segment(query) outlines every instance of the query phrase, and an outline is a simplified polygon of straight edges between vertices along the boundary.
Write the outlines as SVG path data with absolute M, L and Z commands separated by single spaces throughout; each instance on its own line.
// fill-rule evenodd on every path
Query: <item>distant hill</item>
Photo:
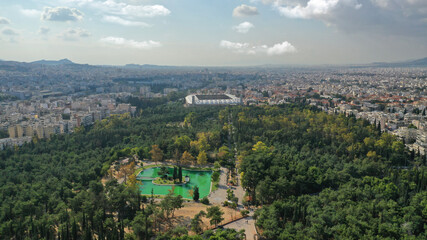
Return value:
M 68 59 L 62 59 L 57 61 L 53 60 L 42 60 L 31 62 L 31 63 L 47 65 L 65 65 L 76 64 Z
M 411 62 L 410 63 L 410 64 L 418 66 L 418 65 L 421 66 L 427 66 L 427 56 L 426 58 L 415 60 Z
M 26 71 L 35 67 L 40 67 L 41 65 L 54 67 L 58 67 L 70 69 L 93 68 L 102 68 L 100 67 L 108 68 L 112 67 L 115 68 L 119 68 L 141 70 L 148 69 L 152 70 L 155 69 L 162 70 L 185 69 L 193 69 L 206 68 L 199 66 L 169 66 L 163 65 L 141 64 L 128 64 L 120 66 L 116 65 L 97 65 L 81 64 L 75 63 L 66 58 L 59 60 L 41 60 L 30 62 L 21 62 L 0 60 L 0 70 L 15 71 Z M 394 62 L 377 62 L 365 64 L 357 64 L 345 65 L 345 67 L 355 68 L 376 67 L 404 68 L 407 67 L 427 67 L 427 57 L 422 59 Z M 312 68 L 335 67 L 343 67 L 343 65 L 277 65 L 267 64 L 265 65 L 254 66 L 228 67 L 225 66 L 221 67 L 209 67 L 212 68 L 222 68 L 226 69 L 231 68 L 240 68 L 244 69 L 249 68 L 281 68 L 285 67 L 300 68 Z
M 427 67 L 427 57 L 421 59 L 405 61 L 401 62 L 395 62 L 391 63 L 383 62 L 378 62 L 370 64 L 371 66 L 378 67 Z

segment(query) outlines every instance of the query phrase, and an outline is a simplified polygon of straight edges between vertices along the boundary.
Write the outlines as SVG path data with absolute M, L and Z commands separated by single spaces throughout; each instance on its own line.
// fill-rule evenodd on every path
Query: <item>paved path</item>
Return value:
M 242 188 L 241 183 L 240 175 L 237 176 L 238 185 L 233 189 L 234 191 L 235 196 L 237 197 L 239 201 L 238 200 L 239 207 L 243 208 L 243 206 L 242 201 L 245 195 L 245 190 Z
M 232 229 L 236 229 L 234 230 L 238 231 L 242 229 L 246 230 L 245 231 L 246 237 L 247 240 L 251 240 L 255 239 L 256 232 L 255 225 L 255 221 L 251 216 L 244 218 L 231 223 L 223 226 L 225 228 Z
M 218 187 L 218 189 L 210 193 L 208 197 L 210 202 L 210 203 L 215 204 L 222 205 L 223 202 L 226 201 L 227 193 L 227 171 L 229 171 L 225 168 L 221 167 L 220 172 L 220 179 Z

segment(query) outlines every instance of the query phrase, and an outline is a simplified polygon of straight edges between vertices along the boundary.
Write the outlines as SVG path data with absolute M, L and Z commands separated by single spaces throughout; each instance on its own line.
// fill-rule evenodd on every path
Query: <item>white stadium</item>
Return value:
M 212 95 L 196 94 L 192 94 L 187 96 L 186 97 L 186 105 L 238 105 L 242 103 L 241 99 L 240 98 L 230 94 L 218 94 Z

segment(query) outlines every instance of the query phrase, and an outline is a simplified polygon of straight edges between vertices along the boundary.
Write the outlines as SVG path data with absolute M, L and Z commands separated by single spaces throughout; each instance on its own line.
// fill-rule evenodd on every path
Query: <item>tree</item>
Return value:
M 174 189 L 173 187 L 161 202 L 160 204 L 161 208 L 165 211 L 166 215 L 166 219 L 167 217 L 168 219 L 171 214 L 173 218 L 174 216 L 174 212 L 175 210 L 183 207 L 183 199 L 181 195 L 176 195 L 176 197 L 174 193 Z
M 184 235 L 187 235 L 188 233 L 188 231 L 186 227 L 181 225 L 178 225 L 180 226 L 176 226 L 174 229 L 173 228 L 170 232 L 173 237 L 178 238 Z
M 132 188 L 134 188 L 138 185 L 139 181 L 137 179 L 135 174 L 133 174 L 129 176 L 127 181 L 127 185 Z
M 192 164 L 190 163 L 194 162 L 194 158 L 189 152 L 185 151 L 182 155 L 181 159 L 181 163 L 185 165 L 188 164 Z
M 222 221 L 224 220 L 223 215 L 224 214 L 218 206 L 214 206 L 207 208 L 207 213 L 206 217 L 211 219 L 210 222 L 211 225 L 215 225 L 215 227 Z
M 174 195 L 173 191 L 170 191 L 170 193 L 166 195 L 162 201 L 160 202 L 160 206 L 164 212 L 165 214 L 165 218 L 168 219 L 171 214 L 173 210 L 173 199 Z
M 124 183 L 128 182 L 127 181 L 127 177 L 134 174 L 135 170 L 135 162 L 132 161 L 132 162 L 126 165 L 121 166 L 118 174 L 119 178 L 124 178 Z
M 177 209 L 179 209 L 183 207 L 183 203 L 184 201 L 182 196 L 180 195 L 178 195 L 174 197 L 172 201 L 173 210 L 172 213 L 172 218 L 174 215 L 174 211 Z
M 175 147 L 181 152 L 188 151 L 190 147 L 190 144 L 191 140 L 188 136 L 184 135 L 180 137 L 177 137 L 174 143 Z
M 268 148 L 265 143 L 264 143 L 260 141 L 259 141 L 253 146 L 252 151 L 257 152 L 264 152 L 268 151 Z
M 184 125 L 188 127 L 192 125 L 195 121 L 196 117 L 194 112 L 191 112 L 185 117 L 184 121 Z
M 198 156 L 197 159 L 197 163 L 198 165 L 202 165 L 203 166 L 207 164 L 207 155 L 205 151 L 201 151 Z
M 178 170 L 178 177 L 180 184 L 182 181 L 182 167 L 180 166 Z
M 79 238 L 79 229 L 75 220 L 74 218 L 73 221 L 73 222 L 71 230 L 72 234 L 72 239 L 74 240 L 78 240 Z
M 219 162 L 217 161 L 215 161 L 214 164 L 214 168 L 217 170 L 219 170 L 221 166 Z
M 218 154 L 218 159 L 224 161 L 229 159 L 232 158 L 232 153 L 231 153 L 229 148 L 227 146 L 223 146 L 217 151 L 219 151 Z
M 190 142 L 190 146 L 193 150 L 197 152 L 203 151 L 207 151 L 211 148 L 210 147 L 208 140 L 208 133 L 207 133 L 202 132 L 197 134 L 197 141 L 192 141 Z
M 201 218 L 205 216 L 206 216 L 206 212 L 205 212 L 202 210 L 194 216 L 194 217 L 191 221 L 190 226 L 191 224 L 191 230 L 196 233 L 199 234 L 203 232 L 202 226 L 201 226 L 203 222 Z
M 198 133 L 197 136 L 198 137 L 197 146 L 199 151 L 208 151 L 210 148 L 210 146 L 208 142 L 208 134 L 203 132 L 202 133 Z
M 173 160 L 176 164 L 180 164 L 180 159 L 181 155 L 178 149 L 175 149 L 174 153 L 173 154 Z
M 173 176 L 174 182 L 178 177 L 178 172 L 176 167 L 174 167 L 173 170 Z
M 211 177 L 213 182 L 218 182 L 219 180 L 220 175 L 219 171 L 214 171 Z
M 163 160 L 163 152 L 159 147 L 158 145 L 152 145 L 152 148 L 150 152 L 152 161 L 157 162 L 159 162 Z
M 152 223 L 148 215 L 149 214 L 144 211 L 138 211 L 136 215 L 131 224 L 134 232 L 139 240 L 148 239 L 152 236 L 152 231 L 151 226 L 152 228 Z
M 166 166 L 161 166 L 159 172 L 158 170 L 158 175 L 162 178 L 167 178 L 169 172 L 168 171 L 168 170 Z
M 197 202 L 199 199 L 199 190 L 198 186 L 195 186 L 194 189 L 193 196 L 193 200 Z

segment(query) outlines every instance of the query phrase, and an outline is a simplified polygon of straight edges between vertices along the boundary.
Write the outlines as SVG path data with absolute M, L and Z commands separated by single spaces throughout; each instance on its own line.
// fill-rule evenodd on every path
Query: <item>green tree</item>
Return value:
M 191 230 L 196 233 L 199 234 L 203 232 L 202 223 L 203 223 L 202 218 L 202 217 L 206 216 L 206 212 L 205 212 L 202 210 L 194 216 L 194 217 L 191 221 L 190 226 L 191 224 Z
M 139 240 L 148 239 L 152 236 L 152 223 L 147 213 L 143 211 L 139 211 L 136 215 L 131 224 L 132 225 L 132 229 Z
M 195 186 L 194 189 L 193 196 L 193 200 L 197 202 L 198 201 L 200 196 L 199 191 L 199 190 L 198 186 Z
M 205 151 L 201 151 L 200 153 L 199 151 L 199 154 L 197 158 L 197 164 L 203 166 L 207 164 L 207 155 Z
M 223 215 L 224 214 L 218 206 L 214 206 L 207 208 L 207 218 L 210 218 L 210 224 L 213 225 L 217 226 L 220 222 L 224 220 Z
M 183 136 L 177 137 L 175 140 L 174 144 L 177 149 L 179 149 L 180 152 L 188 151 L 190 147 L 190 144 L 191 140 L 188 136 L 184 135 Z
M 181 165 L 178 169 L 178 175 L 179 181 L 181 184 L 183 176 L 182 173 L 182 168 Z
M 178 172 L 176 167 L 174 165 L 173 172 L 173 176 L 174 182 L 178 177 Z

